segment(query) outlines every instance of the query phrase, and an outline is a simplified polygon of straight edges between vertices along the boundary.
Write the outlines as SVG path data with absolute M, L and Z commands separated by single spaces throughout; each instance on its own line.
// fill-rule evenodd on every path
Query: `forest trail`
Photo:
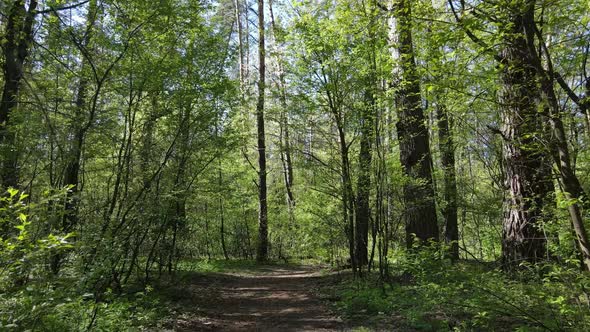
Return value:
M 176 302 L 183 305 L 181 311 L 171 327 L 175 331 L 344 331 L 344 324 L 340 318 L 335 317 L 313 292 L 321 276 L 316 268 L 304 266 L 263 266 L 249 271 L 233 273 L 213 273 L 189 275 L 187 280 L 175 289 Z

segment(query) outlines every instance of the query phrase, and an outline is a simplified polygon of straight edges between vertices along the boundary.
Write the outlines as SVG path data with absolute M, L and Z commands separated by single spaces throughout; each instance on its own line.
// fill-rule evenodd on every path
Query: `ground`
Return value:
M 217 273 L 193 273 L 185 275 L 177 287 L 173 287 L 169 294 L 178 305 L 176 317 L 167 324 L 170 330 L 179 331 L 338 331 L 346 330 L 344 322 L 329 310 L 328 305 L 317 296 L 315 290 L 322 277 L 317 268 L 306 266 L 280 266 L 268 265 L 245 271 Z

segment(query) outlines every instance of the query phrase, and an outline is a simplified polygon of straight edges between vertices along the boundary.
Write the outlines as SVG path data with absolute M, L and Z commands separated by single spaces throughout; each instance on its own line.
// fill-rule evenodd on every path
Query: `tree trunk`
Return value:
M 0 178 L 4 188 L 17 187 L 19 178 L 17 162 L 18 154 L 16 144 L 16 135 L 11 118 L 12 112 L 18 105 L 18 97 L 24 72 L 24 64 L 29 54 L 31 44 L 33 40 L 33 29 L 38 1 L 30 0 L 28 11 L 25 7 L 25 0 L 15 0 L 9 12 L 5 30 L 3 47 L 4 61 L 3 66 L 4 84 L 0 108 Z
M 181 105 L 179 120 L 178 124 L 180 132 L 178 146 L 178 163 L 176 167 L 176 173 L 173 185 L 173 193 L 172 200 L 173 206 L 172 215 L 170 219 L 172 223 L 171 227 L 172 235 L 167 265 L 168 273 L 172 274 L 175 263 L 178 256 L 178 251 L 177 247 L 178 239 L 178 232 L 183 228 L 186 223 L 186 204 L 188 187 L 186 185 L 186 181 L 185 177 L 187 164 L 189 164 L 191 135 L 190 131 L 191 115 L 191 105 Z
M 414 56 L 412 36 L 411 11 L 411 4 L 409 0 L 393 0 L 393 13 L 390 23 L 390 37 L 393 45 L 392 50 L 392 56 L 396 64 L 393 75 L 395 83 L 395 101 L 398 113 L 397 131 L 400 147 L 400 162 L 408 179 L 403 189 L 404 195 L 406 230 L 406 242 L 409 249 L 414 245 L 414 236 L 422 245 L 429 240 L 438 241 L 439 237 L 435 204 L 433 183 L 431 167 L 432 162 L 429 143 L 429 134 L 425 122 L 425 118 L 421 104 L 420 84 Z
M 221 163 L 221 159 L 219 159 L 218 179 L 219 191 L 220 189 L 219 198 L 219 203 L 220 225 L 220 236 L 223 254 L 225 259 L 229 261 L 229 256 L 227 250 L 225 236 L 225 220 L 224 216 L 223 193 L 223 181 Z
M 266 158 L 265 130 L 264 113 L 265 87 L 265 38 L 264 15 L 264 0 L 258 0 L 258 13 L 259 71 L 258 94 L 258 100 L 256 109 L 257 127 L 258 158 L 259 168 L 258 174 L 259 176 L 259 229 L 258 240 L 257 261 L 261 262 L 268 260 L 268 225 L 267 202 L 267 181 Z
M 505 172 L 505 184 L 508 191 L 505 202 L 503 228 L 502 255 L 504 267 L 509 270 L 524 261 L 533 263 L 542 259 L 545 253 L 546 239 L 540 225 L 543 219 L 543 203 L 550 190 L 550 174 L 545 174 L 543 165 L 545 158 L 544 148 L 538 144 L 537 133 L 542 132 L 543 128 L 537 110 L 539 91 L 536 80 L 535 69 L 529 59 L 523 23 L 523 17 L 527 10 L 534 10 L 531 0 L 525 3 L 506 4 L 505 9 L 509 18 L 505 35 L 501 57 L 503 61 L 501 77 L 503 82 L 502 101 L 502 123 L 503 149 Z
M 352 186 L 352 181 L 350 171 L 350 167 L 348 147 L 345 133 L 341 118 L 339 113 L 335 113 L 337 126 L 339 137 L 340 154 L 342 166 L 342 175 L 343 215 L 345 227 L 349 242 L 349 255 L 353 272 L 356 274 L 358 265 L 355 253 L 355 219 L 354 198 L 354 194 Z
M 79 198 L 79 178 L 82 152 L 85 142 L 86 133 L 90 127 L 84 112 L 87 105 L 87 98 L 89 81 L 85 76 L 85 70 L 88 65 L 86 57 L 83 56 L 80 71 L 80 80 L 78 84 L 76 97 L 74 114 L 71 129 L 74 133 L 70 149 L 66 158 L 67 162 L 64 173 L 64 179 L 63 184 L 70 187 L 67 193 L 64 208 L 64 214 L 60 231 L 64 233 L 71 233 L 78 222 L 78 214 L 77 209 Z M 90 1 L 87 17 L 86 32 L 81 47 L 87 49 L 90 43 L 93 29 L 96 21 L 97 9 L 97 0 Z M 51 269 L 54 274 L 58 273 L 63 255 L 57 254 L 52 257 Z
M 541 49 L 545 51 L 547 59 L 547 70 L 543 64 L 535 49 L 535 37 L 538 30 L 534 18 L 534 0 L 526 1 L 528 7 L 523 16 L 523 27 L 528 46 L 528 60 L 534 67 L 540 81 L 541 91 L 547 102 L 549 111 L 547 115 L 552 131 L 550 149 L 559 173 L 559 178 L 563 188 L 565 196 L 568 201 L 568 210 L 572 223 L 583 264 L 586 270 L 590 270 L 590 245 L 584 223 L 581 205 L 588 202 L 586 193 L 582 187 L 572 165 L 565 129 L 561 117 L 561 113 L 558 98 L 555 92 L 553 67 L 550 55 L 542 37 L 539 33 Z
M 356 262 L 359 267 L 363 266 L 368 264 L 368 235 L 370 215 L 371 170 L 372 162 L 372 145 L 374 126 L 374 113 L 375 103 L 372 89 L 368 89 L 365 93 L 365 104 L 361 116 L 361 130 L 359 160 L 359 169 L 357 195 L 356 214 L 355 250 Z
M 244 58 L 243 41 L 244 37 L 242 21 L 241 19 L 240 0 L 234 0 L 235 14 L 238 32 L 238 47 L 239 69 L 240 89 L 242 102 L 243 102 L 245 91 L 246 67 Z
M 283 169 L 285 186 L 287 195 L 287 205 L 289 212 L 290 223 L 294 221 L 294 213 L 295 201 L 293 193 L 293 183 L 294 179 L 292 162 L 289 123 L 289 113 L 288 109 L 286 88 L 285 75 L 283 67 L 283 63 L 280 51 L 276 51 L 276 55 L 278 84 L 280 104 L 282 109 L 280 113 L 279 127 L 280 131 L 281 159 Z M 278 37 L 276 33 L 277 29 L 273 11 L 272 0 L 269 0 L 269 9 L 274 40 L 278 47 Z
M 450 255 L 451 259 L 455 260 L 459 259 L 458 235 L 457 208 L 457 189 L 455 165 L 454 146 L 452 130 L 452 123 L 449 119 L 449 114 L 444 104 L 439 100 L 436 107 L 439 131 L 439 146 L 441 153 L 441 161 L 444 177 L 444 199 L 445 205 L 442 210 L 443 217 L 445 222 L 444 229 L 445 242 L 450 246 Z

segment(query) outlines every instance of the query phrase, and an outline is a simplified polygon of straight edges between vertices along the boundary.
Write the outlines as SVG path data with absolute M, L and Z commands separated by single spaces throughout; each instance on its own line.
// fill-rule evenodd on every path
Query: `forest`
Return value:
M 0 331 L 590 331 L 590 61 L 590 0 L 1 0 L 0 5 L 0 67 Z

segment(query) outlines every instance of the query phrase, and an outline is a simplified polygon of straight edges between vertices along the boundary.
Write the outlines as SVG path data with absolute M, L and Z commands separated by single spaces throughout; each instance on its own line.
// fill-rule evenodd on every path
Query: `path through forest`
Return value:
M 314 291 L 321 276 L 316 268 L 304 266 L 264 266 L 250 270 L 233 273 L 220 273 L 192 274 L 174 290 L 175 302 L 181 305 L 178 316 L 170 327 L 176 331 L 340 331 L 344 329 L 344 323 L 330 311 Z

